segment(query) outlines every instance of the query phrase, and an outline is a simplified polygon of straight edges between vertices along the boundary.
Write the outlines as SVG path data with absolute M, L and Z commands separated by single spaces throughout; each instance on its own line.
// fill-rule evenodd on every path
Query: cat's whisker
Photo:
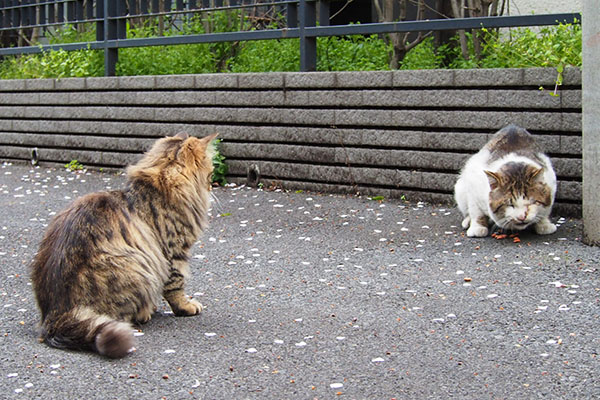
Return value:
M 222 203 L 220 202 L 219 198 L 215 195 L 214 191 L 210 191 L 210 195 L 211 205 L 214 210 L 218 212 L 222 211 L 223 209 Z

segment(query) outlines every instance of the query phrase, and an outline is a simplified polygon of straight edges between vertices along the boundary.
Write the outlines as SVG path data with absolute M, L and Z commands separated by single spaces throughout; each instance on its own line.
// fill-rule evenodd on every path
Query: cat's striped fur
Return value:
M 196 315 L 203 309 L 198 302 L 187 297 L 184 292 L 184 279 L 187 273 L 189 250 L 207 226 L 207 213 L 210 203 L 213 148 L 211 142 L 216 135 L 200 139 L 183 134 L 158 140 L 139 162 L 127 168 L 127 187 L 123 190 L 94 193 L 81 197 L 57 215 L 49 225 L 32 265 L 32 280 L 38 306 L 41 312 L 41 339 L 53 347 L 92 350 L 109 357 L 116 358 L 125 356 L 134 345 L 131 323 L 146 323 L 163 295 L 176 315 Z

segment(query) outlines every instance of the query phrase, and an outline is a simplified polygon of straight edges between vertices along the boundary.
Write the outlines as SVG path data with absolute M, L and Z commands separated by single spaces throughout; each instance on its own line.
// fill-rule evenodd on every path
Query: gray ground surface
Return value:
M 253 190 L 241 187 L 214 190 L 221 203 L 212 210 L 211 227 L 194 247 L 188 291 L 207 307 L 199 317 L 175 318 L 166 305 L 138 332 L 136 352 L 121 360 L 107 360 L 93 354 L 55 350 L 37 342 L 36 325 L 39 318 L 29 281 L 27 269 L 44 230 L 52 215 L 78 196 L 92 191 L 122 187 L 123 178 L 112 173 L 74 173 L 63 170 L 4 164 L 0 168 L 0 324 L 1 398 L 88 399 L 246 399 L 310 399 L 315 398 L 382 399 L 465 398 L 469 399 L 600 398 L 600 283 L 598 265 L 600 250 L 581 244 L 581 220 L 555 218 L 561 224 L 556 234 L 544 237 L 522 232 L 521 241 L 465 238 L 459 226 L 461 217 L 455 208 L 392 201 L 378 202 L 362 198 Z

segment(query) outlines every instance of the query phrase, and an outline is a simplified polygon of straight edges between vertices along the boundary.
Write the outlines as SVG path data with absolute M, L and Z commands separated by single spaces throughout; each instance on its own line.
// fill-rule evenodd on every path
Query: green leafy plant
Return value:
M 71 160 L 70 162 L 65 165 L 65 168 L 70 171 L 72 172 L 74 171 L 83 170 L 84 168 L 84 166 L 77 160 Z
M 406 70 L 407 69 L 411 70 L 416 69 L 432 69 L 443 68 L 444 64 L 444 54 L 435 48 L 433 37 L 428 37 L 410 51 L 407 54 L 401 62 L 400 69 Z
M 482 37 L 482 58 L 477 58 L 472 47 L 469 50 L 469 60 L 457 55 L 461 50 L 455 46 L 445 46 L 439 49 L 450 61 L 447 67 L 454 68 L 517 68 L 540 67 L 554 67 L 562 71 L 566 65 L 581 66 L 582 38 L 580 24 L 562 24 L 554 26 L 544 27 L 538 31 L 528 28 L 514 28 L 506 32 L 497 32 L 484 29 Z
M 237 56 L 228 63 L 229 69 L 233 72 L 267 72 L 276 71 L 285 72 L 298 71 L 300 67 L 299 46 L 299 41 L 292 39 L 287 39 L 283 40 L 266 40 L 246 42 L 242 44 Z
M 228 171 L 228 167 L 225 162 L 225 158 L 219 150 L 221 141 L 222 140 L 218 139 L 214 141 L 215 150 L 215 154 L 213 158 L 213 182 L 223 186 L 227 184 L 226 176 Z
M 393 49 L 376 35 L 366 36 L 354 35 L 343 37 L 322 37 L 317 39 L 317 69 L 321 71 L 347 71 L 358 70 L 362 71 L 375 70 L 385 70 L 389 69 L 389 57 Z
M 373 197 L 368 197 L 369 200 L 373 201 L 377 201 L 381 202 L 384 201 L 384 196 L 371 196 Z

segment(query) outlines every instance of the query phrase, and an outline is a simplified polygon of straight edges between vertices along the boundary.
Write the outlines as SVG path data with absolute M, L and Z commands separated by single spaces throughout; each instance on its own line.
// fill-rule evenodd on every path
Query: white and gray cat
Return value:
M 468 159 L 455 186 L 455 200 L 464 217 L 462 227 L 467 230 L 467 237 L 483 237 L 488 235 L 489 227 L 492 223 L 505 230 L 521 231 L 532 225 L 537 234 L 553 234 L 557 228 L 549 219 L 556 191 L 556 176 L 549 158 L 538 148 L 532 135 L 523 128 L 511 124 L 496 133 L 480 151 Z

